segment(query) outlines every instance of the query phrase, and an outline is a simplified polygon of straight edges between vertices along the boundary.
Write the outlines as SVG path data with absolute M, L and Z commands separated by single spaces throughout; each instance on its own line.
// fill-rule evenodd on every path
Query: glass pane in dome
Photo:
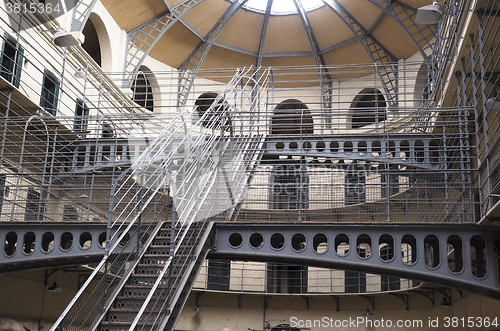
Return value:
M 297 13 L 295 4 L 293 0 L 274 0 L 271 12 L 272 15 L 284 15 Z M 265 13 L 268 1 L 269 0 L 249 0 L 243 7 L 249 10 L 258 12 Z M 303 0 L 302 3 L 306 11 L 313 10 L 323 6 L 323 2 L 320 0 Z

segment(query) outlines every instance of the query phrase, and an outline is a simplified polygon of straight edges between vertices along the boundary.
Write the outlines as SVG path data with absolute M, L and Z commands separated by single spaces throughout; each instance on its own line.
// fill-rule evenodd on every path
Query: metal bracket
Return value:
M 331 296 L 336 302 L 336 311 L 339 312 L 340 308 L 340 298 L 336 296 Z
M 373 311 L 375 308 L 375 297 L 373 296 L 360 295 L 360 297 L 364 298 L 371 304 Z

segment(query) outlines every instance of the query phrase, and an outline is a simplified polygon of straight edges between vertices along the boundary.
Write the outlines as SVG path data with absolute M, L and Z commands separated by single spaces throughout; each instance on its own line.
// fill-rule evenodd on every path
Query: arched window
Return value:
M 364 89 L 356 96 L 351 105 L 351 111 L 352 115 L 351 117 L 352 129 L 359 128 L 384 121 L 387 119 L 386 110 L 386 102 L 382 93 L 377 89 Z
M 220 100 L 214 108 L 210 109 L 210 107 L 214 102 L 219 94 L 216 93 L 202 93 L 195 102 L 195 112 L 199 119 L 202 119 L 202 126 L 209 128 L 218 128 L 218 125 L 213 125 L 222 121 L 224 126 L 224 130 L 228 130 L 231 126 L 231 121 L 229 117 L 228 118 L 227 106 L 224 106 L 225 100 Z M 227 118 L 224 120 L 220 117 L 221 115 Z
M 148 110 L 152 112 L 154 107 L 153 91 L 149 78 L 148 80 L 148 75 L 151 75 L 151 73 L 146 71 L 148 69 L 141 66 L 141 70 L 138 71 L 136 77 L 133 82 L 131 87 L 133 94 L 133 101 Z
M 310 111 L 306 105 L 300 101 L 295 99 L 287 99 L 275 107 L 271 122 L 271 134 L 301 135 L 313 134 L 313 118 Z

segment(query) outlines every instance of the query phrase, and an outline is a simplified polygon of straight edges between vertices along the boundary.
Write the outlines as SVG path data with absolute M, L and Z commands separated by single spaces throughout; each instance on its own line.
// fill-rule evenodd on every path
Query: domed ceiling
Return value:
M 245 0 L 101 0 L 104 5 L 122 29 L 126 31 L 137 48 L 169 66 L 183 69 L 190 62 L 203 69 L 216 68 L 238 68 L 252 65 L 275 66 L 336 65 L 371 63 L 386 63 L 408 58 L 418 52 L 423 54 L 436 33 L 436 26 L 418 25 L 414 21 L 417 8 L 431 4 L 429 0 Z

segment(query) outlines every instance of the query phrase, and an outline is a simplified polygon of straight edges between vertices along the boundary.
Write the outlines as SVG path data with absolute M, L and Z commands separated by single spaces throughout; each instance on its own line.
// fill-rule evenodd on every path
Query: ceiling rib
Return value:
M 267 33 L 268 24 L 270 16 L 273 0 L 268 0 L 264 19 L 262 29 L 257 57 L 256 66 L 258 68 L 260 68 L 262 64 L 263 53 L 264 49 L 264 44 Z
M 184 62 L 179 69 L 180 74 L 178 88 L 178 107 L 182 107 L 185 103 L 193 82 L 202 63 L 211 47 L 223 29 L 234 15 L 248 0 L 236 0 L 226 11 L 208 33 Z
M 180 24 L 181 23 L 189 30 L 201 40 L 203 40 L 203 36 L 194 28 L 188 23 L 184 20 L 183 19 L 179 19 Z
M 355 35 L 364 48 L 370 58 L 374 64 L 381 64 L 377 66 L 377 72 L 383 84 L 387 100 L 390 106 L 396 106 L 398 102 L 398 81 L 397 68 L 393 65 L 398 59 L 392 54 L 365 29 L 358 21 L 335 0 L 321 0 L 339 16 Z
M 332 123 L 327 113 L 331 107 L 332 95 L 332 79 L 326 67 L 326 63 L 320 51 L 318 43 L 311 26 L 301 0 L 293 0 L 304 27 L 307 34 L 313 55 L 317 69 L 320 83 L 322 100 L 322 107 L 325 112 L 323 112 L 321 118 L 322 124 L 327 123 L 328 126 Z M 321 130 L 323 130 L 325 126 L 321 125 Z
M 98 0 L 82 0 L 77 2 L 77 3 L 73 10 L 73 15 L 72 20 L 71 31 L 82 31 L 94 7 Z
M 205 0 L 184 0 L 177 5 L 171 8 L 170 12 L 151 20 L 132 30 L 127 34 L 128 40 L 128 44 L 127 61 L 125 65 L 125 72 L 127 72 L 126 83 L 130 84 L 147 56 L 155 45 L 169 28 L 187 13 Z
M 242 54 L 250 56 L 257 57 L 257 53 L 244 49 L 231 45 L 223 43 L 218 42 L 214 42 L 213 45 L 218 47 L 236 52 Z
M 319 54 L 320 50 L 318 44 L 311 27 L 309 22 L 301 0 L 293 0 L 294 3 L 307 35 L 309 42 L 310 46 L 312 50 L 315 63 L 318 68 L 322 65 L 325 65 L 325 62 L 322 56 Z

